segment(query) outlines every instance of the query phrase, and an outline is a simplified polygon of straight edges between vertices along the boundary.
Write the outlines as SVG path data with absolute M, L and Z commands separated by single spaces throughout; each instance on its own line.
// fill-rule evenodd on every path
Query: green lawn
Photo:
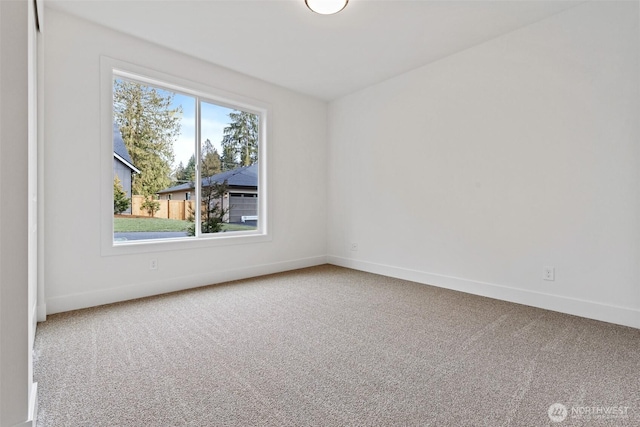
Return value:
M 118 217 L 114 219 L 114 232 L 118 233 L 129 232 L 186 232 L 191 223 L 187 221 L 157 218 L 128 218 Z M 237 224 L 225 224 L 222 231 L 236 231 L 255 230 L 255 227 Z
M 189 221 L 155 218 L 125 218 L 119 217 L 114 219 L 114 232 L 186 232 L 190 224 Z

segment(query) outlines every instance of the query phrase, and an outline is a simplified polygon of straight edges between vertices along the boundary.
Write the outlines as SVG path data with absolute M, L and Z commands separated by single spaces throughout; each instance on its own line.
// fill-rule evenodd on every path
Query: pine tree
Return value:
M 225 171 L 235 169 L 238 165 L 236 161 L 236 155 L 234 150 L 231 144 L 227 144 L 229 145 L 223 146 L 223 152 L 221 158 L 221 163 L 222 171 Z
M 213 146 L 208 138 L 203 144 L 201 151 L 201 178 L 202 182 L 200 195 L 201 199 L 201 233 L 214 233 L 222 231 L 223 222 L 228 210 L 222 207 L 224 196 L 228 190 L 227 182 L 219 183 L 211 180 L 211 177 L 221 172 L 221 158 L 217 151 Z M 195 212 L 190 211 L 189 220 L 194 222 L 190 227 L 188 231 L 188 235 L 195 235 Z
M 132 193 L 146 196 L 150 196 L 167 187 L 171 184 L 171 167 L 174 158 L 173 145 L 180 133 L 182 108 L 171 108 L 173 94 L 159 89 L 131 81 L 117 79 L 114 83 L 114 118 L 121 132 L 122 137 L 133 163 L 142 172 L 133 176 Z
M 224 128 L 222 144 L 223 152 L 223 167 L 228 170 L 236 167 L 247 166 L 257 163 L 258 159 L 258 140 L 259 116 L 255 114 L 242 111 L 234 110 L 229 116 L 231 120 L 228 126 Z
M 202 159 L 201 163 L 202 177 L 209 177 L 219 173 L 222 171 L 221 158 L 219 154 L 208 138 L 203 144 L 201 153 Z
M 129 208 L 131 200 L 127 196 L 126 192 L 125 192 L 121 183 L 120 179 L 116 176 L 114 179 L 114 197 L 113 195 L 114 203 L 114 214 L 119 214 L 125 211 Z
M 203 185 L 201 193 L 202 212 L 201 217 L 201 233 L 216 233 L 221 231 L 224 224 L 224 219 L 229 209 L 223 209 L 222 205 L 224 196 L 228 190 L 228 185 L 226 181 L 221 183 L 209 181 L 206 177 L 203 181 Z M 195 236 L 195 212 L 189 207 L 189 216 L 188 220 L 192 222 L 188 229 L 188 235 Z
M 159 211 L 161 207 L 160 202 L 154 199 L 154 196 L 145 196 L 145 200 L 141 203 L 140 207 L 148 213 L 149 217 L 154 217 L 155 213 Z
M 184 166 L 182 162 L 183 161 L 180 161 L 173 174 L 175 183 L 176 185 L 182 183 L 184 175 Z
M 188 161 L 185 167 L 182 162 L 180 162 L 174 173 L 174 177 L 177 184 L 189 183 L 189 182 L 193 183 L 195 180 L 195 172 L 196 168 L 195 159 L 195 155 L 192 155 Z

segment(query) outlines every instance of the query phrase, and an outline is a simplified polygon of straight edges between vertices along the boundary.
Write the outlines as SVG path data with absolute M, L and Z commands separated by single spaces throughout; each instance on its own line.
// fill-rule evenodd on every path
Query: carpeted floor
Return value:
M 34 374 L 39 393 L 38 426 L 504 426 L 640 426 L 640 330 L 605 323 L 332 266 L 323 266 L 51 316 L 37 330 Z M 548 414 L 550 405 L 561 402 L 567 410 L 566 420 L 554 423 Z

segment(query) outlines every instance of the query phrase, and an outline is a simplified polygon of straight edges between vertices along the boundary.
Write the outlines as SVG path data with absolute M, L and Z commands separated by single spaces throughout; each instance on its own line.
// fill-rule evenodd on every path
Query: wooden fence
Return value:
M 160 210 L 155 213 L 153 217 L 156 218 L 163 218 L 181 220 L 187 220 L 195 205 L 193 200 L 156 200 L 160 205 Z M 144 196 L 136 195 L 131 196 L 131 206 L 132 210 L 131 214 L 137 216 L 148 216 L 148 212 L 142 209 L 141 206 L 145 199 Z

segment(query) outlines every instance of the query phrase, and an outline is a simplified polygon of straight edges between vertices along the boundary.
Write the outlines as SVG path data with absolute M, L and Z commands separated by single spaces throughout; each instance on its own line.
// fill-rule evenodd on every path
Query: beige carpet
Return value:
M 320 267 L 51 316 L 37 330 L 34 376 L 39 385 L 38 426 L 518 426 L 640 426 L 640 330 L 633 329 L 331 266 Z M 553 403 L 561 403 L 568 409 L 565 421 L 553 423 L 547 412 Z M 593 414 L 608 409 L 609 414 Z

